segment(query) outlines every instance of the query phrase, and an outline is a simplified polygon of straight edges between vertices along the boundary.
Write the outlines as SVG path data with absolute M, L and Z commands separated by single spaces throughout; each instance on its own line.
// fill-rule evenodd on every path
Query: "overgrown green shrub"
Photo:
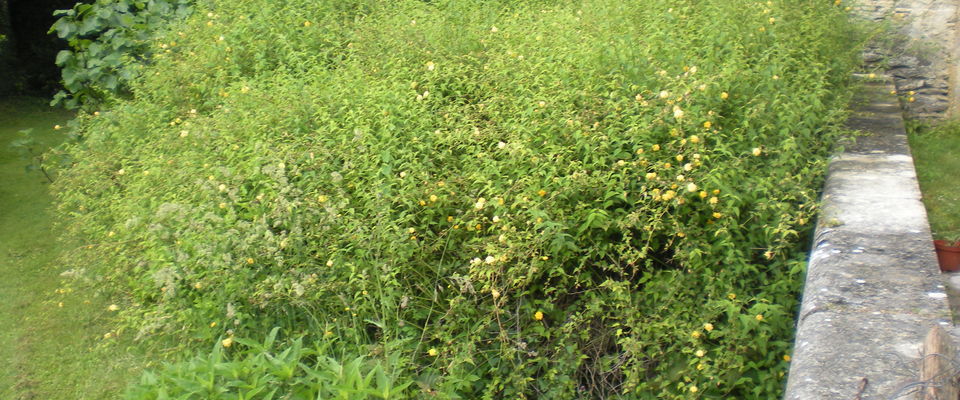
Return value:
M 629 2 L 610 0 L 306 1 L 231 0 L 210 2 L 154 47 L 149 64 L 132 86 L 133 99 L 81 117 L 77 135 L 86 139 L 67 149 L 75 163 L 56 182 L 67 233 L 79 244 L 64 262 L 114 296 L 121 305 L 117 334 L 135 336 L 147 345 L 183 350 L 204 349 L 224 334 L 255 338 L 279 325 L 288 337 L 327 343 L 340 354 L 407 360 L 397 381 L 417 381 L 409 388 L 447 398 L 678 398 L 697 397 L 773 398 L 779 395 L 789 352 L 806 240 L 827 155 L 844 115 L 849 74 L 856 61 L 845 14 L 832 1 L 656 0 Z

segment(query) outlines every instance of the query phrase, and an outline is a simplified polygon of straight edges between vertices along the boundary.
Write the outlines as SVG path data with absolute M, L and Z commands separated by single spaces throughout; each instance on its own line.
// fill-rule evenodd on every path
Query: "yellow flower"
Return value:
M 436 202 L 438 199 L 439 198 L 435 195 L 430 195 L 429 197 L 429 201 L 432 202 Z
M 546 195 L 548 193 L 544 190 L 542 189 L 538 191 L 537 194 L 542 197 Z
M 689 192 L 695 192 L 699 189 L 698 188 L 696 184 L 691 182 L 687 184 L 686 189 Z
M 427 204 L 426 201 L 422 200 L 421 200 L 417 203 L 421 206 L 425 206 Z
M 718 189 L 714 189 L 712 193 L 715 195 L 721 194 L 719 193 L 722 192 Z
M 433 71 L 435 68 L 435 63 L 431 61 L 430 61 L 426 63 L 426 67 L 428 71 Z
M 684 114 L 683 110 L 678 106 L 674 106 L 673 110 L 673 114 L 674 118 L 679 119 L 683 118 Z
M 706 191 L 700 191 L 698 194 L 698 196 L 702 199 L 707 197 L 708 195 Z
M 693 385 L 694 386 L 690 386 L 689 390 L 691 393 L 695 393 L 699 390 L 697 386 Z
M 224 202 L 220 202 L 222 203 L 219 203 L 218 207 L 222 209 L 225 209 L 227 206 L 228 205 Z
M 706 353 L 705 352 L 704 350 L 700 349 L 695 352 L 695 355 L 698 357 L 704 357 Z
M 55 125 L 54 128 L 54 130 L 60 130 L 62 127 L 59 125 Z
M 432 357 L 436 357 L 438 354 L 438 350 L 434 349 L 436 348 L 432 348 L 427 351 L 427 354 Z
M 109 231 L 107 235 L 108 237 L 112 237 L 115 236 L 115 232 L 113 231 Z
M 112 304 L 107 307 L 108 311 L 114 312 L 119 310 L 119 306 L 115 304 Z
M 255 262 L 253 258 L 247 258 L 246 260 L 247 264 L 253 264 Z
M 332 267 L 334 265 L 334 261 L 331 259 L 330 259 L 326 262 L 326 266 L 328 267 Z
M 731 300 L 732 300 L 736 299 L 737 295 L 734 293 L 730 293 L 726 296 Z
M 791 360 L 791 356 L 786 354 L 784 355 L 783 356 L 783 360 L 787 362 L 790 362 Z
M 722 214 L 718 212 L 715 212 L 712 214 L 713 218 L 718 219 L 722 217 Z
M 661 197 L 663 201 L 668 201 L 674 198 L 676 194 L 673 190 L 667 190 L 667 191 L 663 193 Z
M 776 21 L 777 20 L 773 17 L 770 17 L 768 21 L 769 21 L 770 24 L 774 24 Z
M 684 156 L 682 154 L 678 154 L 675 158 L 678 162 L 682 162 L 684 160 Z
M 729 96 L 730 95 L 726 92 L 722 92 L 720 95 L 721 99 L 727 99 Z
M 696 144 L 700 142 L 700 138 L 696 135 L 694 135 L 689 138 L 689 140 L 690 142 Z
M 908 102 L 915 102 L 915 98 L 913 97 L 909 97 L 908 100 Z
M 328 202 L 328 196 L 323 195 L 319 195 L 321 196 L 318 196 L 318 202 L 321 203 L 325 203 L 327 200 Z
M 656 178 L 657 176 L 658 175 L 654 172 L 650 172 L 645 175 L 646 179 L 651 180 Z
M 691 333 L 691 337 L 694 337 L 692 338 L 697 339 L 701 337 L 701 335 L 702 335 L 700 331 L 694 331 Z
M 710 323 L 705 323 L 704 326 L 704 330 L 708 331 L 709 332 L 713 330 L 714 328 L 714 326 Z
M 227 338 L 222 340 L 221 343 L 223 347 L 227 347 L 227 348 L 231 347 L 234 342 L 233 338 L 229 337 Z
M 535 320 L 539 321 L 543 320 L 544 316 L 542 312 L 541 311 L 537 311 L 536 313 L 535 311 L 534 318 Z
M 454 221 L 454 217 L 452 216 L 447 216 L 446 220 L 448 221 L 446 222 L 452 222 Z
M 697 370 L 703 370 L 705 367 L 706 366 L 702 363 L 698 363 L 696 367 Z
M 306 27 L 309 27 L 313 24 L 309 21 L 306 21 L 302 24 Z
M 215 322 L 211 322 L 209 325 L 211 329 L 212 328 L 216 326 L 217 324 L 217 322 L 213 321 Z
M 755 156 L 760 156 L 762 153 L 762 149 L 759 147 L 757 147 L 752 149 L 752 154 Z
M 761 321 L 765 318 L 764 317 L 762 314 L 758 314 L 755 316 L 756 320 Z
M 711 128 L 712 126 L 712 122 L 708 121 L 707 121 L 703 123 L 703 127 L 707 129 Z
M 497 27 L 496 26 L 492 26 L 490 31 L 493 33 L 495 33 L 499 31 Z
M 707 201 L 711 204 L 717 204 L 719 200 L 716 196 L 713 196 Z
M 655 144 L 652 146 L 652 150 L 655 151 L 659 151 L 661 148 L 659 144 Z

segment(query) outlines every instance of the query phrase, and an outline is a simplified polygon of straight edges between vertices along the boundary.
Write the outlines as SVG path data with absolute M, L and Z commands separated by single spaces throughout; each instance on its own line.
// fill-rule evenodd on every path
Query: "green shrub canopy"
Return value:
M 312 0 L 213 0 L 198 4 L 194 15 L 152 44 L 154 56 L 131 87 L 134 98 L 80 118 L 76 133 L 84 139 L 67 149 L 74 163 L 56 183 L 69 237 L 83 245 L 65 259 L 123 303 L 119 331 L 156 345 L 206 348 L 219 337 L 261 337 L 276 325 L 288 336 L 326 343 L 342 353 L 380 358 L 399 354 L 401 379 L 418 381 L 409 391 L 467 398 L 677 397 L 700 395 L 768 399 L 779 395 L 787 361 L 807 238 L 826 157 L 843 118 L 849 74 L 856 61 L 845 14 L 830 1 L 662 0 L 442 0 L 438 1 Z

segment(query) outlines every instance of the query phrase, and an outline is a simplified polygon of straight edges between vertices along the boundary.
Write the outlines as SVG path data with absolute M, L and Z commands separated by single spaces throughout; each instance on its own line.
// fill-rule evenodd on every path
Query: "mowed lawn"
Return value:
M 910 143 L 919 180 L 928 214 L 928 218 L 935 239 L 955 241 L 960 240 L 960 172 L 960 122 L 951 122 L 933 127 L 921 127 L 914 129 L 910 136 Z
M 123 357 L 113 357 L 100 350 L 103 335 L 98 324 L 108 313 L 93 294 L 73 292 L 63 285 L 57 260 L 60 250 L 57 243 L 47 179 L 39 170 L 27 171 L 25 167 L 31 162 L 9 144 L 21 137 L 20 130 L 31 129 L 37 144 L 34 150 L 46 149 L 62 140 L 63 131 L 54 130 L 55 125 L 64 125 L 71 117 L 71 113 L 50 108 L 45 99 L 29 98 L 0 100 L 0 399 L 77 399 L 113 398 L 128 375 L 111 370 L 127 362 Z

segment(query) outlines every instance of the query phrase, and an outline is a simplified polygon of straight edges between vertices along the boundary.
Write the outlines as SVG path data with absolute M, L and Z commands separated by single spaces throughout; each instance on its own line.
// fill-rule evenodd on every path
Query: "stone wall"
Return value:
M 895 34 L 882 40 L 880 46 L 866 51 L 865 58 L 866 63 L 879 63 L 893 76 L 907 116 L 921 118 L 939 118 L 947 116 L 960 116 L 960 97 L 957 90 L 960 85 L 960 41 L 957 24 L 960 13 L 960 0 L 860 0 L 859 14 L 873 21 L 885 21 L 895 28 Z

